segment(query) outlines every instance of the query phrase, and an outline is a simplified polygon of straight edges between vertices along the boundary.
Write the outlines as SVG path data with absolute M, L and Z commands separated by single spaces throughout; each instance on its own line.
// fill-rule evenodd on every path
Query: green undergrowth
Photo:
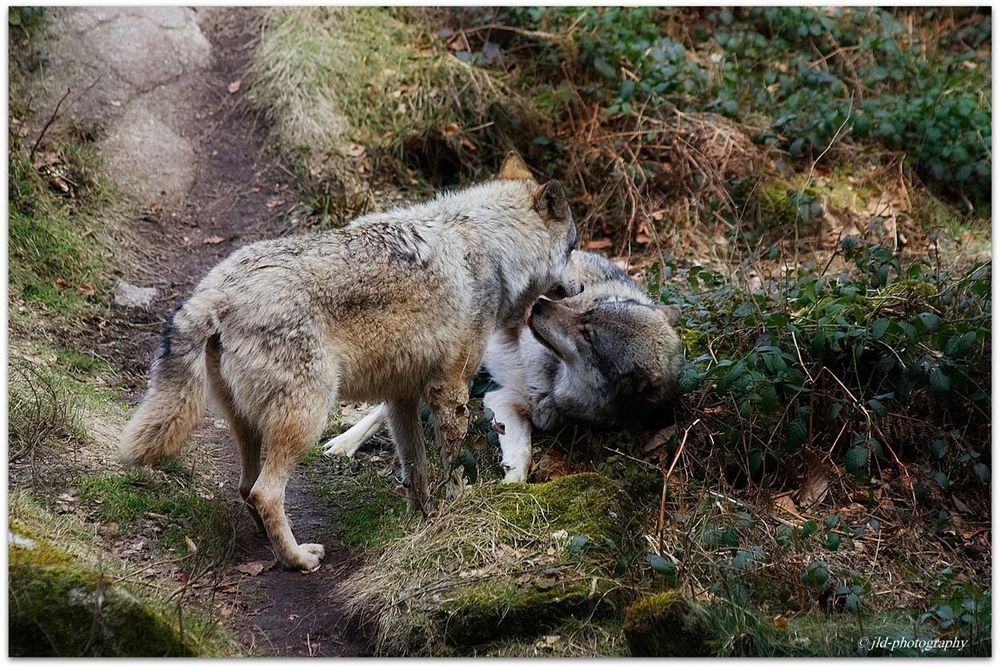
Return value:
M 74 516 L 52 514 L 25 492 L 15 490 L 10 497 L 9 530 L 14 542 L 7 547 L 12 582 L 9 591 L 10 625 L 10 651 L 12 656 L 156 656 L 229 655 L 236 647 L 200 609 L 167 599 L 175 585 L 133 567 L 94 543 L 92 532 Z
M 990 14 L 939 8 L 912 9 L 788 7 L 722 9 L 695 13 L 687 9 L 641 8 L 514 8 L 503 11 L 505 20 L 531 29 L 570 31 L 578 60 L 590 70 L 580 75 L 593 86 L 585 93 L 605 104 L 609 117 L 673 106 L 685 112 L 714 112 L 760 128 L 755 139 L 763 145 L 781 147 L 795 160 L 812 160 L 836 140 L 905 152 L 909 163 L 926 180 L 936 184 L 952 197 L 990 207 Z
M 722 412 L 704 416 L 716 443 L 738 454 L 743 475 L 754 481 L 775 481 L 789 455 L 823 441 L 850 475 L 862 481 L 893 465 L 893 456 L 919 460 L 930 465 L 927 493 L 930 497 L 962 487 L 977 495 L 990 484 L 988 435 L 991 313 L 991 263 L 942 268 L 933 257 L 903 263 L 885 247 L 856 237 L 847 237 L 826 267 L 805 268 L 751 290 L 698 266 L 680 270 L 680 279 L 657 287 L 664 301 L 682 307 L 690 363 L 681 371 L 680 386 L 702 410 L 718 405 Z M 905 415 L 924 415 L 919 426 L 908 421 Z M 840 270 L 829 269 L 839 259 Z
M 138 469 L 124 473 L 87 477 L 80 481 L 79 494 L 82 501 L 89 505 L 99 522 L 115 527 L 114 531 L 137 533 L 152 536 L 161 548 L 176 556 L 194 553 L 207 563 L 225 557 L 232 547 L 238 518 L 224 499 L 200 487 L 194 470 L 178 463 L 168 463 L 156 469 Z M 195 550 L 187 543 L 193 541 Z
M 313 477 L 318 481 L 317 493 L 330 505 L 331 523 L 338 533 L 338 542 L 347 547 L 368 550 L 376 550 L 400 538 L 410 515 L 406 508 L 406 503 L 391 471 L 387 471 L 376 462 L 344 459 L 325 461 Z

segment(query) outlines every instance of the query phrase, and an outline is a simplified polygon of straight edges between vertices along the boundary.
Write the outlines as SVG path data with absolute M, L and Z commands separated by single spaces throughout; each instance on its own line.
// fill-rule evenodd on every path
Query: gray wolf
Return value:
M 506 482 L 525 482 L 531 465 L 531 427 L 546 430 L 571 421 L 603 428 L 625 427 L 648 428 L 659 426 L 672 420 L 672 405 L 677 394 L 677 378 L 683 362 L 681 342 L 676 329 L 680 314 L 677 309 L 656 303 L 619 267 L 599 255 L 575 250 L 571 255 L 584 289 L 581 294 L 556 302 L 542 297 L 531 306 L 525 327 L 500 328 L 489 340 L 483 365 L 500 387 L 486 393 L 483 404 L 493 412 L 499 435 Z M 325 443 L 326 453 L 350 456 L 385 424 L 386 406 L 379 406 L 350 429 Z
M 448 471 L 468 427 L 468 387 L 494 329 L 514 326 L 541 293 L 573 295 L 581 291 L 570 256 L 578 236 L 562 185 L 554 180 L 539 186 L 516 153 L 503 162 L 498 178 L 409 207 L 363 216 L 345 228 L 254 243 L 239 249 L 209 272 L 172 318 L 151 368 L 149 390 L 121 436 L 120 455 L 125 464 L 149 464 L 177 452 L 203 414 L 208 394 L 217 402 L 235 437 L 242 470 L 239 492 L 257 514 L 283 564 L 308 571 L 317 568 L 324 553 L 322 544 L 297 544 L 284 511 L 284 490 L 294 468 L 319 437 L 336 400 L 386 402 L 386 414 L 402 465 L 410 507 L 423 510 L 428 496 L 427 465 L 419 417 L 421 402 L 429 403 L 436 416 L 438 442 Z

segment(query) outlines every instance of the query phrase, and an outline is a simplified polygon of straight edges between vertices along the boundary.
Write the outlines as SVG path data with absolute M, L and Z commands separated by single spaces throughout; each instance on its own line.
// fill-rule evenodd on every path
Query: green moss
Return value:
M 445 638 L 455 648 L 465 648 L 507 637 L 534 636 L 557 627 L 567 618 L 586 619 L 601 619 L 614 613 L 620 600 L 617 583 L 605 578 L 581 578 L 576 574 L 574 579 L 562 581 L 557 579 L 559 572 L 555 568 L 553 575 L 525 578 L 521 582 L 515 579 L 501 578 L 462 588 L 452 597 L 441 601 Z
M 585 618 L 578 619 L 568 618 L 538 636 L 513 638 L 478 646 L 462 654 L 466 656 L 513 657 L 607 657 L 628 656 L 628 648 L 624 638 L 621 620 L 613 617 L 599 619 Z
M 705 642 L 705 631 L 699 628 L 688 601 L 677 591 L 670 591 L 644 597 L 626 609 L 624 631 L 632 656 L 659 657 L 706 656 L 708 652 Z
M 36 536 L 31 542 L 12 545 L 9 550 L 9 632 L 11 656 L 191 656 L 197 653 L 195 647 L 182 639 L 163 615 L 145 605 L 125 590 L 112 584 L 99 572 L 77 561 Z
M 55 636 L 55 632 L 71 633 L 74 629 L 63 629 L 60 620 L 64 610 L 51 611 L 56 604 L 66 607 L 60 598 L 68 588 L 77 607 L 67 611 L 66 615 L 77 621 L 86 614 L 87 623 L 83 628 L 100 630 L 99 643 L 89 646 L 85 654 L 113 653 L 115 645 L 109 645 L 109 632 L 131 643 L 136 654 L 156 654 L 150 642 L 160 643 L 164 654 L 170 643 L 168 632 L 183 645 L 177 654 L 192 653 L 208 656 L 232 655 L 238 648 L 220 627 L 195 605 L 165 598 L 178 587 L 175 580 L 160 580 L 151 570 L 136 578 L 135 567 L 94 543 L 93 528 L 72 514 L 53 514 L 45 510 L 40 500 L 14 488 L 9 498 L 10 533 L 34 541 L 30 548 L 9 545 L 9 561 L 11 565 L 10 609 L 14 611 L 14 593 L 18 593 L 21 615 L 18 639 L 24 638 L 18 647 L 21 654 L 66 654 L 76 650 L 70 645 L 80 640 L 75 636 Z M 141 637 L 129 639 L 132 630 L 116 630 L 117 617 L 136 620 Z M 197 555 L 188 555 L 183 566 L 191 572 L 199 568 Z M 43 637 L 38 629 L 47 620 L 53 620 Z M 94 605 L 98 595 L 103 597 L 99 606 Z M 15 561 L 21 569 L 15 578 Z M 11 653 L 15 653 L 12 631 Z M 24 545 L 23 541 L 15 539 L 14 544 Z
M 526 484 L 484 485 L 472 488 L 470 494 L 474 502 L 477 497 L 489 503 L 491 510 L 519 529 L 529 531 L 541 522 L 550 526 L 553 531 L 561 530 L 572 536 L 581 535 L 590 538 L 619 536 L 624 510 L 624 500 L 620 486 L 611 480 L 594 472 L 561 477 L 542 484 Z
M 74 350 L 65 349 L 60 351 L 57 358 L 57 362 L 71 372 L 91 373 L 99 369 L 104 364 L 101 360 L 88 353 Z

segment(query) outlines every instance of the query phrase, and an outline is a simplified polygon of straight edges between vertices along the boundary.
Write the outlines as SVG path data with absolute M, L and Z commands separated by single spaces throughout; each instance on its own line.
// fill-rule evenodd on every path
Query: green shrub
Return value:
M 785 279 L 750 290 L 728 281 L 717 272 L 697 267 L 679 270 L 685 281 L 661 288 L 663 301 L 679 305 L 687 316 L 687 339 L 691 360 L 680 376 L 683 390 L 709 392 L 707 401 L 724 407 L 725 418 L 714 426 L 716 442 L 741 451 L 749 477 L 759 479 L 769 458 L 780 459 L 815 441 L 833 445 L 847 471 L 864 480 L 879 464 L 892 461 L 890 450 L 927 454 L 935 440 L 959 443 L 967 456 L 959 470 L 930 472 L 937 484 L 946 487 L 950 478 L 979 485 L 976 465 L 988 466 L 988 430 L 990 406 L 991 263 L 981 264 L 953 273 L 926 259 L 904 264 L 887 249 L 849 236 L 840 247 L 843 271 L 790 271 Z M 926 417 L 918 443 L 894 439 L 896 423 L 915 413 Z

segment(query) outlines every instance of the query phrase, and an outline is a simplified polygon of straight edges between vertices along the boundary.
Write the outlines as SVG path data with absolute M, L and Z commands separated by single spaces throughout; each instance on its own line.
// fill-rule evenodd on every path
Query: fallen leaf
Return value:
M 203 243 L 207 245 L 212 245 L 219 244 L 225 241 L 225 237 L 214 235 L 206 238 Z
M 441 135 L 446 139 L 452 137 L 460 132 L 460 126 L 456 123 L 452 122 L 445 126 L 441 131 Z
M 344 153 L 349 157 L 358 157 L 362 156 L 365 152 L 365 146 L 361 144 L 357 143 L 351 143 L 345 148 Z
M 966 504 L 956 497 L 957 496 L 952 495 L 953 502 L 955 503 L 956 509 L 963 513 L 968 514 L 972 514 L 973 512 L 971 508 Z
M 791 499 L 790 494 L 786 494 L 773 497 L 773 502 L 775 506 L 795 515 L 798 515 L 798 511 L 793 500 Z
M 640 244 L 647 244 L 653 241 L 652 237 L 649 235 L 644 233 L 640 233 L 635 236 L 635 241 Z
M 566 475 L 569 473 L 566 463 L 565 456 L 555 451 L 550 451 L 541 457 L 538 461 L 535 470 L 535 479 L 540 482 L 544 482 L 550 480 Z
M 608 238 L 603 238 L 599 239 L 592 239 L 586 242 L 584 246 L 586 250 L 597 250 L 611 248 L 613 244 L 612 240 Z
M 77 286 L 78 292 L 85 296 L 93 296 L 95 293 L 95 287 L 87 283 L 83 283 Z
M 448 48 L 454 51 L 470 51 L 471 49 L 467 39 L 463 33 L 459 33 L 448 42 Z
M 789 624 L 788 619 L 783 616 L 779 614 L 773 618 L 773 624 L 775 628 L 780 629 L 787 629 Z
M 236 571 L 252 576 L 256 576 L 272 568 L 277 564 L 276 560 L 272 560 L 270 561 L 258 561 L 248 562 L 240 565 L 235 568 Z
M 189 537 L 185 535 L 185 541 L 188 551 L 193 554 L 197 553 L 198 549 L 196 545 L 193 540 Z
M 233 94 L 237 93 L 240 89 L 241 85 L 241 80 L 237 79 L 228 85 L 227 90 L 229 94 Z
M 55 280 L 55 284 L 57 287 L 64 288 L 68 285 L 64 278 L 63 280 L 62 278 L 58 278 Z
M 70 187 L 62 177 L 57 176 L 53 176 L 49 178 L 49 183 L 53 188 L 65 193 L 70 193 Z
M 827 495 L 829 490 L 828 467 L 819 457 L 810 450 L 803 449 L 804 464 L 803 481 L 799 493 L 798 500 L 801 507 L 807 510 L 821 503 Z

